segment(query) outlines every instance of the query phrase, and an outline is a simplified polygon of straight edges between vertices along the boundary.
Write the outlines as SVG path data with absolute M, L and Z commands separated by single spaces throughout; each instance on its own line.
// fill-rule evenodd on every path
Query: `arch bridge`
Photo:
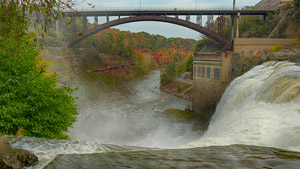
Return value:
M 223 16 L 230 16 L 231 20 L 232 30 L 232 40 L 234 37 L 234 25 L 235 21 L 238 23 L 239 16 L 244 15 L 261 15 L 265 18 L 269 12 L 271 12 L 274 10 L 257 10 L 253 9 L 241 10 L 215 10 L 183 9 L 171 8 L 173 9 L 157 10 L 141 10 L 114 10 L 116 9 L 94 11 L 74 12 L 66 12 L 67 16 L 72 18 L 71 26 L 72 32 L 76 31 L 75 18 L 80 17 L 82 21 L 83 26 L 81 31 L 74 34 L 75 35 L 69 44 L 70 47 L 74 46 L 82 40 L 98 32 L 114 26 L 133 22 L 146 21 L 154 21 L 170 23 L 182 26 L 196 31 L 209 37 L 213 39 L 223 46 L 228 45 L 230 41 L 225 38 L 221 35 L 214 31 L 209 28 L 210 23 L 214 22 L 214 15 Z M 87 17 L 94 17 L 95 27 L 87 29 Z M 202 17 L 207 15 L 207 27 L 202 27 Z M 106 17 L 106 22 L 102 24 L 98 24 L 98 17 Z M 236 33 L 236 37 L 240 36 L 239 35 L 239 31 L 238 24 L 237 24 Z M 196 16 L 196 22 L 191 22 L 191 16 Z M 59 27 L 62 23 L 56 23 L 56 29 L 59 29 Z M 111 16 L 117 17 L 117 19 L 110 21 Z M 186 19 L 180 19 L 179 16 L 184 16 Z M 56 21 L 61 22 L 61 18 Z M 220 23 L 224 26 L 225 23 Z

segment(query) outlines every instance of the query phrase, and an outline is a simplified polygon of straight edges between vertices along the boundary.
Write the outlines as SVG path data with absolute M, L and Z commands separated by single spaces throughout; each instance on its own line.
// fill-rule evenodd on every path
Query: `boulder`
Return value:
M 38 161 L 38 157 L 31 153 L 25 150 L 18 149 L 12 148 L 10 144 L 5 136 L 0 136 L 0 168 L 3 169 L 17 169 L 27 167 L 34 165 L 36 165 Z

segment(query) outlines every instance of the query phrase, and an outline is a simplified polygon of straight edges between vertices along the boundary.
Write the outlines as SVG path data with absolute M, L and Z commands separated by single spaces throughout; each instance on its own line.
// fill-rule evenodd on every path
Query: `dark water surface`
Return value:
M 299 169 L 300 165 L 300 153 L 287 151 L 274 148 L 263 147 L 242 145 L 233 145 L 229 146 L 218 146 L 187 149 L 153 150 L 142 151 L 122 152 L 112 152 L 96 154 L 81 154 L 59 155 L 45 168 L 48 169 L 62 169 L 71 168 L 75 169 L 90 168 L 116 169 L 129 168 L 160 168 L 164 169 L 175 168 L 185 169 L 186 168 L 211 168 L 215 169 L 222 168 L 231 169 L 235 168 L 244 169 L 264 168 L 293 169 Z

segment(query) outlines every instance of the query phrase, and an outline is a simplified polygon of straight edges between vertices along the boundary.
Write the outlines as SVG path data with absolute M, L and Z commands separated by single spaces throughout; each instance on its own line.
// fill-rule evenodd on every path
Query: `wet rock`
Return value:
M 37 156 L 25 150 L 17 149 L 12 148 L 10 144 L 5 136 L 0 136 L 0 168 L 3 169 L 17 169 L 25 167 L 28 167 L 37 164 L 38 160 Z

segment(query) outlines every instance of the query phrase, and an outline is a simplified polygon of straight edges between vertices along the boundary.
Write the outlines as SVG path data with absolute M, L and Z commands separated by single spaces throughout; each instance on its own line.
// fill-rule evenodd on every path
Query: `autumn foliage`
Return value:
M 98 59 L 104 61 L 101 63 L 105 64 L 104 55 L 112 55 L 112 58 L 115 57 L 114 60 L 133 62 L 136 58 L 136 56 L 142 56 L 147 57 L 148 61 L 153 62 L 158 65 L 174 63 L 175 62 L 179 62 L 186 59 L 191 55 L 192 55 L 195 47 L 196 41 L 191 39 L 173 38 L 166 38 L 162 36 L 158 35 L 151 35 L 147 33 L 143 32 L 138 33 L 134 33 L 127 31 L 121 31 L 117 29 L 108 29 L 98 33 L 82 43 L 88 44 L 89 50 L 93 56 L 96 52 L 98 56 Z

